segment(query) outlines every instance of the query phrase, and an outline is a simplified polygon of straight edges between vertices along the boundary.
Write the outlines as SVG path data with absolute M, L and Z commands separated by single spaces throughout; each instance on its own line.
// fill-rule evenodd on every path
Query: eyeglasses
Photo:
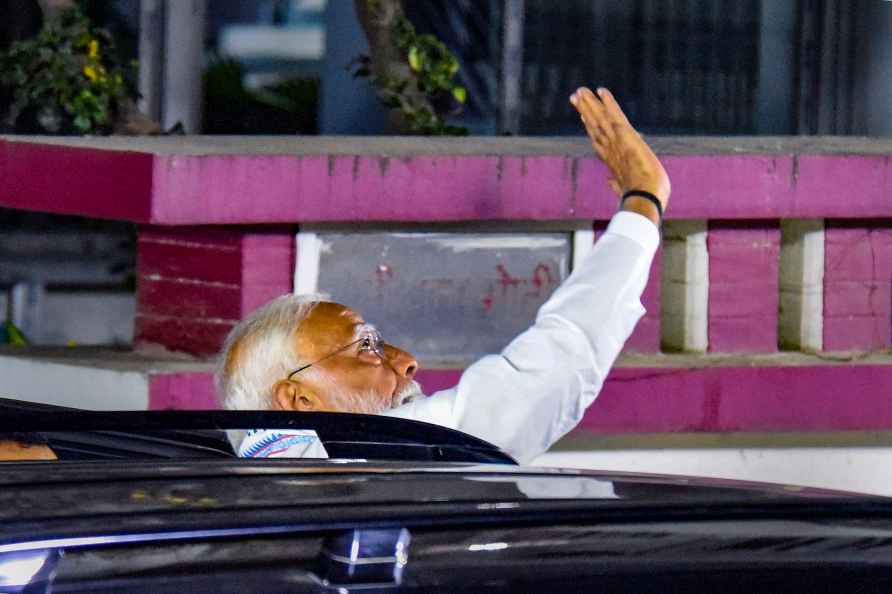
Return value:
M 385 343 L 379 332 L 372 326 L 366 325 L 361 331 L 362 335 L 356 340 L 334 351 L 311 363 L 305 365 L 291 372 L 287 375 L 287 379 L 291 379 L 296 374 L 325 360 L 346 350 L 355 345 L 360 344 L 359 352 L 371 352 L 375 354 L 383 360 L 387 360 L 384 351 L 384 347 Z

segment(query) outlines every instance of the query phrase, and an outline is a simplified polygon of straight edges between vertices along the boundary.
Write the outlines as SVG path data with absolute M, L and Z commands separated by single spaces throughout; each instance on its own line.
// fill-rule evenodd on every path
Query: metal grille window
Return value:
M 735 0 L 702 0 L 570 1 L 526 0 L 522 132 L 534 134 L 578 133 L 578 119 L 567 104 L 567 91 L 581 85 L 601 84 L 618 90 L 631 119 L 645 131 L 661 133 L 749 133 L 754 131 L 755 92 L 757 88 L 760 3 Z
M 578 118 L 567 103 L 568 92 L 581 85 L 605 85 L 617 90 L 633 121 L 646 132 L 684 134 L 738 134 L 755 132 L 756 93 L 758 88 L 761 3 L 754 0 L 495 0 L 473 2 L 467 0 L 420 0 L 409 4 L 409 15 L 421 30 L 437 33 L 463 59 L 462 83 L 469 88 L 470 108 L 466 120 L 475 132 L 488 132 L 501 120 L 500 132 L 537 135 L 579 134 Z M 519 14 L 522 52 L 503 52 L 509 29 L 517 24 Z M 518 109 L 521 118 L 499 117 Z M 505 89 L 518 84 L 520 93 L 505 93 Z

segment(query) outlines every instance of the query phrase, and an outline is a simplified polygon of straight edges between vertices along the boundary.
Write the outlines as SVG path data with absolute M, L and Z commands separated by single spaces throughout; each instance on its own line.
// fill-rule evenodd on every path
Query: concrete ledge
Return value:
M 484 138 L 448 139 L 318 137 L 268 138 L 262 137 L 90 138 L 0 137 L 0 206 L 167 225 L 372 221 L 424 222 L 486 220 L 605 220 L 615 211 L 615 198 L 604 183 L 606 172 L 583 139 Z M 817 137 L 728 139 L 656 138 L 652 142 L 664 159 L 678 197 L 667 216 L 682 219 L 869 218 L 892 216 L 886 188 L 891 172 L 892 141 Z M 54 171 L 52 176 L 33 175 L 35 171 Z
M 892 354 L 850 357 L 843 354 L 833 357 L 787 353 L 758 355 L 626 355 L 621 358 L 574 435 L 604 436 L 608 435 L 752 432 L 776 433 L 791 432 L 892 431 Z M 3 390 L 6 396 L 70 406 L 88 406 L 96 408 L 203 409 L 216 407 L 211 377 L 212 363 L 201 360 L 89 349 L 19 349 L 8 347 L 0 349 L 0 375 L 6 379 Z M 428 394 L 454 385 L 460 376 L 461 368 L 423 368 L 417 377 Z
M 71 407 L 104 410 L 216 409 L 212 378 L 212 366 L 210 362 L 164 353 L 155 355 L 131 351 L 84 347 L 21 347 L 0 346 L 0 375 L 3 379 L 0 396 Z

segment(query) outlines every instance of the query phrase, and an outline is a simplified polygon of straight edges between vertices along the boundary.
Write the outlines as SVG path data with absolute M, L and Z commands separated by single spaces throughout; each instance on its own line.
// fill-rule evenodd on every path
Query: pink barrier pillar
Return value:
M 626 351 L 645 353 L 656 353 L 660 351 L 661 337 L 661 281 L 662 259 L 661 251 L 658 251 L 654 258 L 648 282 L 642 295 L 641 301 L 646 310 L 645 316 L 640 320 L 625 346 Z
M 777 350 L 778 336 L 780 230 L 777 222 L 741 222 L 710 221 L 707 241 L 709 260 L 708 332 L 709 352 L 771 352 Z
M 892 346 L 892 222 L 876 223 L 828 221 L 825 228 L 824 307 L 823 350 L 844 350 L 867 351 L 885 349 Z
M 276 296 L 291 291 L 295 257 L 294 236 L 292 228 L 278 228 L 267 231 L 242 231 L 231 228 L 162 227 L 142 227 L 139 234 L 138 257 L 137 312 L 135 330 L 135 342 L 139 348 L 155 343 L 171 350 L 200 355 L 215 355 L 231 327 L 253 309 Z

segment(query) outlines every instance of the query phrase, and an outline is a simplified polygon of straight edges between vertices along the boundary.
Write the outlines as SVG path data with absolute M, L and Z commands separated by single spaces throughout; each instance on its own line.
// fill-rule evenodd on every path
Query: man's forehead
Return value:
M 344 305 L 333 302 L 321 302 L 316 304 L 308 316 L 306 320 L 313 320 L 330 322 L 334 322 L 351 325 L 364 322 L 362 317 L 354 310 Z
M 299 340 L 304 340 L 314 344 L 342 341 L 351 338 L 365 323 L 362 317 L 355 311 L 341 304 L 329 302 L 321 302 L 315 306 L 311 312 L 296 329 Z

